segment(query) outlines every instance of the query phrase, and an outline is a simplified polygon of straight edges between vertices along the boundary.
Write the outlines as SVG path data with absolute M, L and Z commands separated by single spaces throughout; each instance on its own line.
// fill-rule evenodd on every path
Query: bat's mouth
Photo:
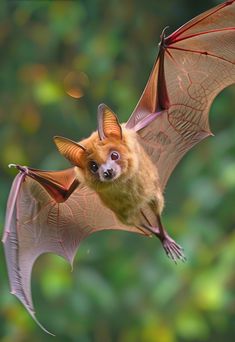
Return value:
M 118 178 L 121 174 L 121 169 L 120 165 L 119 165 L 113 161 L 109 161 L 104 164 L 101 165 L 99 169 L 99 177 L 101 182 L 112 182 Z
M 112 182 L 117 179 L 120 175 L 121 174 L 112 169 L 108 169 L 106 170 L 102 173 L 100 175 L 100 181 L 103 182 Z

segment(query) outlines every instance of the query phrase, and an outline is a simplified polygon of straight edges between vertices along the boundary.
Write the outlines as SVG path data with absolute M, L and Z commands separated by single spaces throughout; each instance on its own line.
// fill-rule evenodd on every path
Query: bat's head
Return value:
M 66 138 L 59 137 L 55 137 L 54 140 L 60 153 L 67 158 L 70 162 L 81 170 L 86 183 L 93 187 L 105 185 L 106 186 L 123 178 L 128 172 L 129 167 L 132 163 L 132 158 L 130 148 L 127 143 L 121 125 L 120 125 L 116 116 L 106 105 L 102 104 L 98 107 L 98 131 L 92 133 L 90 137 L 78 143 Z

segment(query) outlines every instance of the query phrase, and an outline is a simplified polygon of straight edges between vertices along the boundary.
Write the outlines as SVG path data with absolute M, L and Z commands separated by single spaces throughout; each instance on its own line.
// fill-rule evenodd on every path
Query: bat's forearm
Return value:
M 9 165 L 15 167 L 22 173 L 38 182 L 49 194 L 56 202 L 60 203 L 66 201 L 71 194 L 72 194 L 79 184 L 78 180 L 77 180 L 74 168 L 72 168 L 60 171 L 47 171 L 30 168 L 26 166 L 11 164 Z

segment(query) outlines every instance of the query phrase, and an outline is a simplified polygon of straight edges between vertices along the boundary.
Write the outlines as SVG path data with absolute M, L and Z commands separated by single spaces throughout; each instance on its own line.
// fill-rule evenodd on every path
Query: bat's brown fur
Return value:
M 55 142 L 60 152 L 76 166 L 76 173 L 78 181 L 94 190 L 99 196 L 106 207 L 110 208 L 121 222 L 127 225 L 135 226 L 139 229 L 153 233 L 160 239 L 167 254 L 171 256 L 174 261 L 177 258 L 183 260 L 184 258 L 181 247 L 172 239 L 169 236 L 162 225 L 160 217 L 164 206 L 164 198 L 160 187 L 158 171 L 156 167 L 139 142 L 137 133 L 132 129 L 127 129 L 124 125 L 120 125 L 114 113 L 106 105 L 100 105 L 98 113 L 98 131 L 91 134 L 89 138 L 83 140 L 77 143 L 62 137 L 56 137 Z M 117 154 L 119 158 L 112 158 L 113 153 Z
M 137 134 L 132 130 L 122 127 L 122 139 L 116 139 L 109 137 L 101 141 L 97 132 L 95 132 L 89 137 L 79 143 L 86 148 L 86 153 L 84 152 L 78 162 L 77 174 L 80 182 L 84 183 L 96 191 L 105 205 L 111 209 L 117 216 L 121 222 L 131 225 L 141 225 L 142 220 L 141 215 L 141 211 L 146 205 L 151 206 L 155 213 L 160 215 L 163 209 L 164 203 L 163 196 L 160 189 L 157 169 L 148 156 L 141 145 L 139 144 Z M 111 150 L 119 152 L 121 158 L 117 162 L 121 167 L 121 175 L 116 179 L 110 182 L 101 182 L 91 173 L 88 167 L 89 161 L 93 160 L 101 164 L 105 162 Z

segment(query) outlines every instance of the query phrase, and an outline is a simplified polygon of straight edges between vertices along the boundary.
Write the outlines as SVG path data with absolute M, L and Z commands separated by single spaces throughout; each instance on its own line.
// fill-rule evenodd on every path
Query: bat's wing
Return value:
M 171 173 L 179 161 L 190 148 L 211 134 L 208 121 L 208 113 L 213 100 L 220 91 L 235 82 L 235 0 L 224 3 L 196 17 L 167 37 L 162 33 L 158 56 L 144 91 L 137 105 L 126 126 L 139 132 L 140 140 L 146 150 L 158 168 L 162 190 L 163 190 Z
M 81 241 L 92 233 L 100 230 L 109 229 L 115 229 L 131 231 L 149 235 L 148 232 L 141 231 L 134 227 L 125 226 L 118 221 L 112 211 L 105 207 L 94 192 L 85 187 L 81 187 L 75 177 L 75 168 L 55 172 L 53 171 L 44 171 L 17 166 L 20 172 L 16 177 L 13 183 L 8 200 L 4 233 L 3 240 L 11 289 L 11 293 L 15 295 L 23 304 L 31 315 L 37 322 L 41 326 L 36 319 L 31 294 L 31 272 L 36 259 L 42 254 L 51 252 L 63 257 L 72 264 L 75 255 L 78 247 Z

